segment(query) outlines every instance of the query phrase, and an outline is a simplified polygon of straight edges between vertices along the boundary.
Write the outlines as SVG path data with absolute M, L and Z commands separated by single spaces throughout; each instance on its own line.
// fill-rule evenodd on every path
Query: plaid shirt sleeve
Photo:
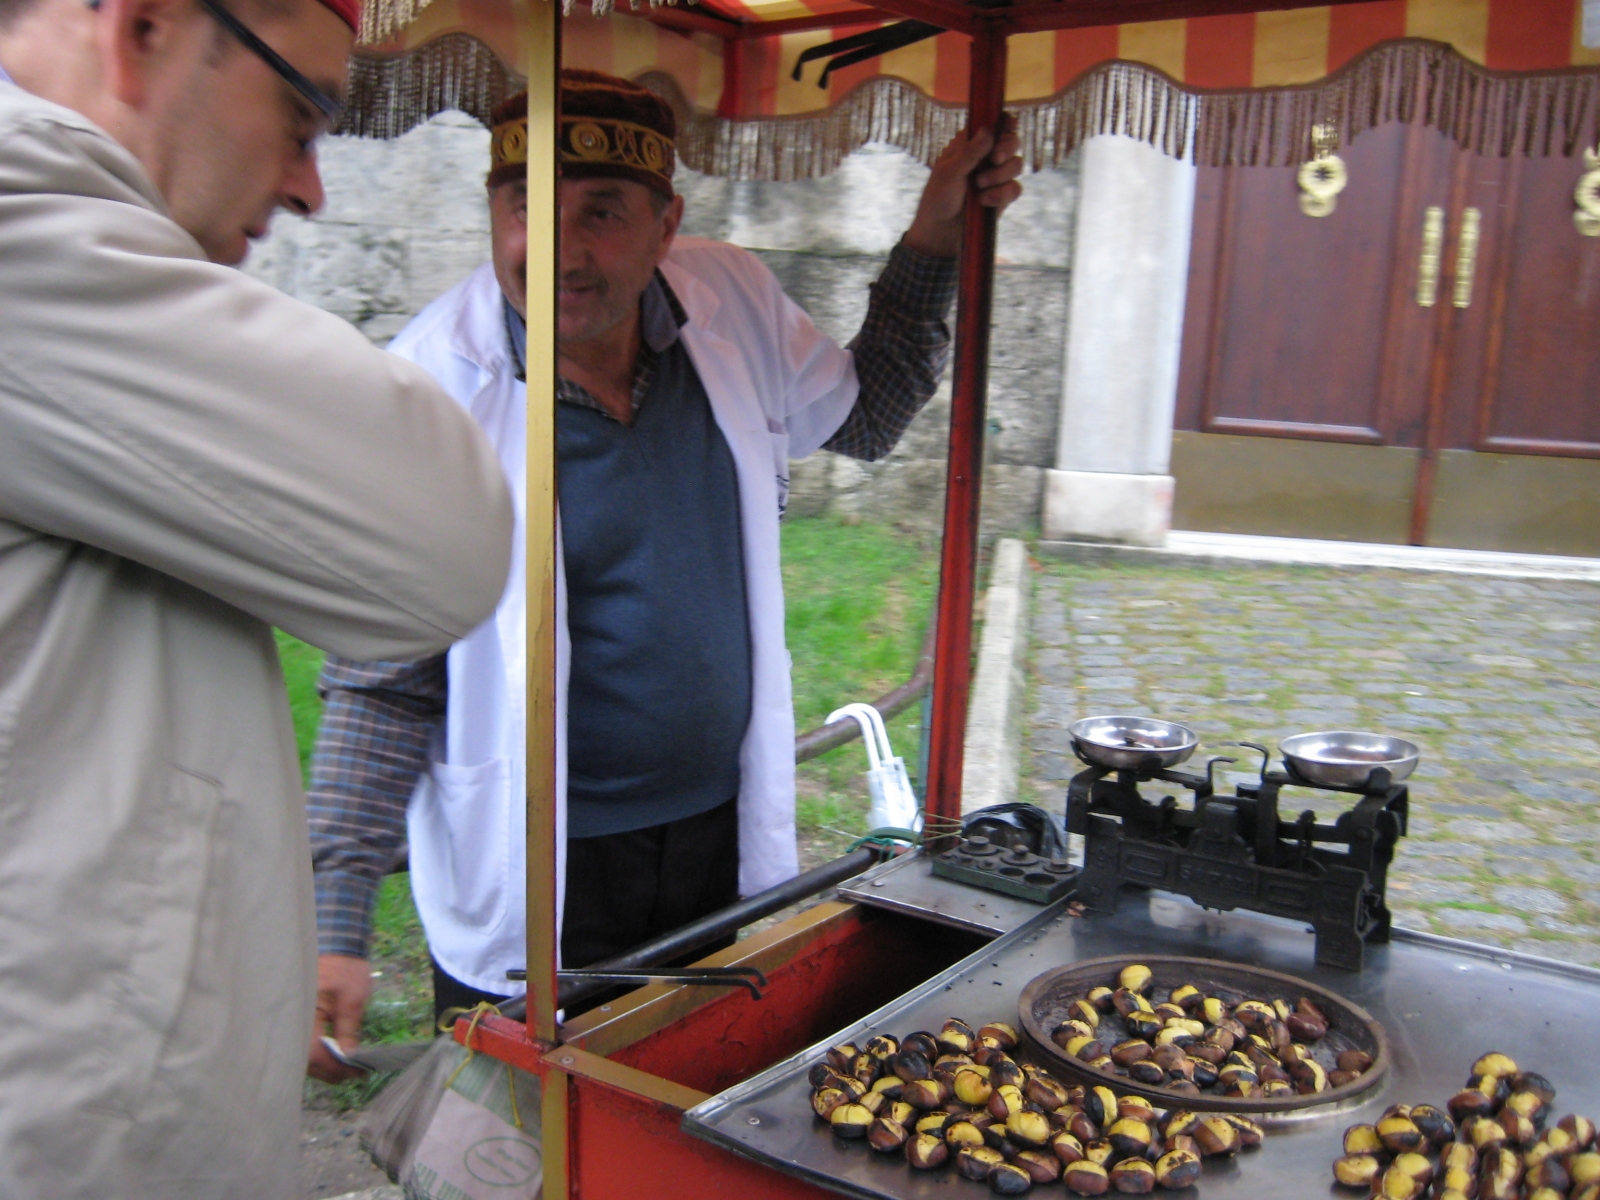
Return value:
M 823 448 L 871 462 L 888 454 L 936 390 L 949 353 L 950 333 L 945 319 L 956 291 L 958 268 L 957 258 L 928 257 L 901 244 L 892 251 L 886 267 L 873 287 L 864 326 L 852 343 L 860 386 L 857 403 Z
M 325 706 L 312 762 L 307 804 L 315 885 L 319 953 L 368 957 L 372 911 L 379 884 L 401 853 L 406 837 L 406 809 L 418 779 L 426 766 L 430 744 L 443 719 L 448 687 L 444 654 L 412 663 L 359 663 L 329 655 L 318 684 Z

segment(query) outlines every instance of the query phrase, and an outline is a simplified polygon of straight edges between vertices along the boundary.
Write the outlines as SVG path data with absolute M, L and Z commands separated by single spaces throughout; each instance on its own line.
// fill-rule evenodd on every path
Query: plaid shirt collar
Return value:
M 632 389 L 632 411 L 637 413 L 654 380 L 659 357 L 679 340 L 681 327 L 688 322 L 687 312 L 658 269 L 641 297 L 641 340 Z M 508 336 L 518 379 L 525 379 L 526 323 L 507 302 L 505 308 Z M 585 407 L 609 416 L 600 401 L 579 384 L 564 377 L 557 377 L 557 398 L 559 402 Z

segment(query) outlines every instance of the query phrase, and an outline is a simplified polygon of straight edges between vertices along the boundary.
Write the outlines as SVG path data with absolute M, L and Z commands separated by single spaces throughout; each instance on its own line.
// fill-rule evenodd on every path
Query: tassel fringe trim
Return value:
M 1153 68 L 1122 60 L 1099 65 L 1048 100 L 1009 106 L 1030 168 L 1059 167 L 1085 139 L 1100 134 L 1122 134 L 1203 166 L 1289 165 L 1314 157 L 1313 126 L 1330 126 L 1339 145 L 1387 122 L 1417 123 L 1438 130 L 1464 148 L 1482 155 L 1569 156 L 1595 145 L 1600 107 L 1600 71 L 1584 69 L 1518 74 L 1489 71 L 1471 62 L 1443 42 L 1409 39 L 1380 44 L 1328 77 L 1312 84 L 1241 91 L 1188 89 Z M 673 105 L 680 119 L 679 153 L 685 164 L 702 173 L 739 179 L 784 181 L 818 177 L 833 172 L 847 155 L 871 141 L 893 145 L 928 164 L 967 121 L 965 107 L 933 101 L 909 83 L 888 76 L 865 81 L 827 111 L 799 116 L 729 120 L 693 111 L 674 79 L 652 71 L 638 78 Z M 458 109 L 486 122 L 494 103 L 526 85 L 475 38 L 449 34 L 401 56 L 357 52 L 353 62 L 351 97 L 342 133 L 393 138 L 444 109 Z

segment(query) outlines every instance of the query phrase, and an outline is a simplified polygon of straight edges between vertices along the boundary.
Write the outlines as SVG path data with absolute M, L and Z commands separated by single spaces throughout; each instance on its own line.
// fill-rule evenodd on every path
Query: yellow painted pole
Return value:
M 556 627 L 555 623 L 556 535 L 554 410 L 556 377 L 557 177 L 561 14 L 559 0 L 529 0 L 527 12 L 528 143 L 526 505 L 527 649 L 526 814 L 528 1023 L 530 1037 L 552 1044 L 556 1039 L 557 986 L 556 867 Z M 567 1075 L 550 1070 L 542 1080 L 543 1194 L 549 1200 L 565 1200 L 568 1195 Z

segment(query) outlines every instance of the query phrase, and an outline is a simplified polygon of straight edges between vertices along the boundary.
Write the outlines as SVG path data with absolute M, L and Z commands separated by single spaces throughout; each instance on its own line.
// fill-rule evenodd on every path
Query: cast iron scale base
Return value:
M 1379 767 L 1359 790 L 1318 786 L 1286 770 L 1270 771 L 1265 760 L 1259 781 L 1238 784 L 1234 795 L 1217 795 L 1212 778 L 1215 765 L 1236 760 L 1213 757 L 1203 773 L 1163 767 L 1154 753 L 1143 767 L 1119 770 L 1094 765 L 1074 776 L 1068 791 L 1067 829 L 1086 838 L 1084 867 L 1076 882 L 1077 898 L 1089 912 L 1115 913 L 1122 885 L 1136 884 L 1186 896 L 1205 907 L 1224 911 L 1239 908 L 1308 922 L 1316 936 L 1316 963 L 1352 971 L 1362 969 L 1365 944 L 1388 942 L 1392 918 L 1385 901 L 1386 873 L 1397 841 L 1407 829 L 1408 789 Z M 1360 801 L 1328 826 L 1308 809 L 1292 820 L 1280 817 L 1280 789 L 1288 785 L 1360 794 Z M 1138 787 L 1160 779 L 1192 793 L 1192 806 L 1184 807 L 1171 794 L 1154 803 L 1144 799 Z M 1266 748 L 1244 742 L 1267 756 Z

